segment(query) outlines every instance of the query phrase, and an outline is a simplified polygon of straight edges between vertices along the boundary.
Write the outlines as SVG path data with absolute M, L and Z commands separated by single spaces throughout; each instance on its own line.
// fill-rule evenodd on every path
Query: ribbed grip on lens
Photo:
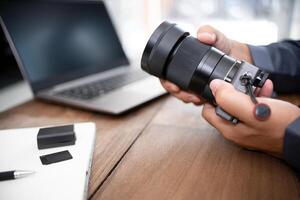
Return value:
M 188 87 L 194 73 L 198 65 L 202 59 L 209 50 L 211 46 L 206 45 L 200 42 L 195 38 L 191 37 L 186 37 L 178 47 L 174 53 L 168 68 L 167 67 L 166 77 L 167 79 L 176 84 L 181 88 L 188 91 Z

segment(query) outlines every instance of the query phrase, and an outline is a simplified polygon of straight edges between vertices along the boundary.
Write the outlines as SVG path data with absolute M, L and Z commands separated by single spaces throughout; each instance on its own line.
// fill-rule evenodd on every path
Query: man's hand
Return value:
M 277 157 L 281 157 L 282 155 L 284 134 L 286 129 L 290 123 L 300 116 L 300 109 L 294 105 L 284 101 L 261 97 L 257 98 L 259 102 L 267 104 L 271 110 L 271 117 L 266 121 L 259 121 L 253 116 L 254 105 L 249 96 L 238 91 L 230 84 L 221 80 L 213 80 L 210 85 L 210 87 L 218 105 L 227 112 L 241 121 L 236 125 L 233 124 L 217 116 L 215 112 L 215 107 L 209 104 L 205 104 L 203 110 L 202 115 L 208 122 L 222 133 L 224 137 L 246 148 L 253 150 L 259 150 Z
M 252 61 L 248 46 L 245 44 L 229 39 L 222 33 L 210 26 L 206 25 L 199 28 L 197 35 L 197 38 L 202 42 L 213 46 L 231 56 L 237 59 L 246 61 L 252 64 Z M 191 92 L 182 91 L 178 86 L 170 82 L 165 80 L 161 80 L 162 85 L 169 93 L 187 103 L 193 103 L 197 105 L 200 105 L 204 103 L 203 99 L 195 94 Z M 265 86 L 261 91 L 263 96 L 267 96 L 263 93 L 270 93 L 270 91 L 265 89 Z M 267 81 L 265 85 L 268 88 L 272 88 L 271 81 Z

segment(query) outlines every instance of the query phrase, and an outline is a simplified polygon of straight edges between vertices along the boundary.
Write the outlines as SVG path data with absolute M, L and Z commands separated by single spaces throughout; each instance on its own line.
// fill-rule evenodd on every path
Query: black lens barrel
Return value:
M 189 33 L 181 29 L 175 24 L 167 22 L 163 22 L 154 32 L 151 36 L 147 44 L 143 54 L 141 64 L 143 69 L 149 73 L 160 78 L 169 80 L 175 83 L 183 89 L 188 89 L 190 82 L 197 67 L 199 63 L 209 50 L 211 46 L 199 42 L 196 38 L 189 36 Z
M 154 32 L 151 36 L 144 51 L 141 62 L 142 69 L 151 74 L 160 78 L 168 80 L 178 85 L 182 90 L 189 90 L 194 92 L 205 98 L 210 102 L 214 103 L 214 98 L 209 88 L 209 84 L 211 80 L 216 78 L 221 79 L 225 78 L 237 61 L 230 57 L 225 55 L 224 53 L 209 45 L 202 43 L 197 39 L 189 35 L 189 33 L 182 30 L 175 24 L 167 22 L 163 22 Z
M 174 49 L 176 49 L 178 43 L 190 34 L 180 29 L 174 24 L 167 22 L 163 22 L 154 32 L 151 36 L 147 44 L 143 54 L 141 64 L 143 69 L 149 73 L 156 76 L 160 78 L 165 78 L 166 65 Z
M 204 88 L 208 83 L 212 74 L 215 69 L 215 68 L 225 54 L 217 49 L 213 47 L 211 47 L 209 52 L 205 55 L 197 67 L 189 85 L 190 89 L 191 90 L 201 95 L 203 95 Z
M 167 68 L 166 78 L 171 81 L 175 83 L 182 88 L 182 89 L 187 90 L 189 89 L 190 83 L 199 63 L 201 62 L 202 58 L 206 55 L 210 48 L 210 46 L 201 43 L 195 38 L 191 37 L 187 37 L 178 47 L 176 52 L 174 52 L 174 54 L 173 58 L 169 64 Z

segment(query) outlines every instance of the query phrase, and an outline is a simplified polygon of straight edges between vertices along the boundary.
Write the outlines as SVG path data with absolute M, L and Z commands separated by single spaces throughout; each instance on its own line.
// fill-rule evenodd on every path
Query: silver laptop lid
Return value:
M 23 74 L 29 82 L 34 92 L 68 81 L 92 74 L 101 72 L 129 64 L 111 20 L 103 2 L 99 1 L 40 1 L 5 1 L 0 3 L 1 24 Z

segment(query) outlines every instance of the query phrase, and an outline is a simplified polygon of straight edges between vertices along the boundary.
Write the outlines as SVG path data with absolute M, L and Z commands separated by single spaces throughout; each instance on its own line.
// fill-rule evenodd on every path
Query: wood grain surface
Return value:
M 186 105 L 172 98 L 170 98 L 155 117 L 102 187 L 98 190 L 92 199 L 300 199 L 300 188 L 299 182 L 293 171 L 283 162 L 262 153 L 245 150 L 226 140 L 213 128 L 200 117 L 201 109 Z
M 89 189 L 89 198 L 94 199 L 300 199 L 300 183 L 294 172 L 282 161 L 262 153 L 245 150 L 226 140 L 201 117 L 201 107 L 185 104 L 172 97 L 165 97 L 148 104 L 125 115 L 115 117 L 37 101 L 32 101 L 4 113 L 0 113 L 0 129 L 14 128 L 72 123 L 76 122 L 93 121 L 97 126 L 97 135 Z M 300 97 L 295 95 L 281 98 L 300 105 Z

